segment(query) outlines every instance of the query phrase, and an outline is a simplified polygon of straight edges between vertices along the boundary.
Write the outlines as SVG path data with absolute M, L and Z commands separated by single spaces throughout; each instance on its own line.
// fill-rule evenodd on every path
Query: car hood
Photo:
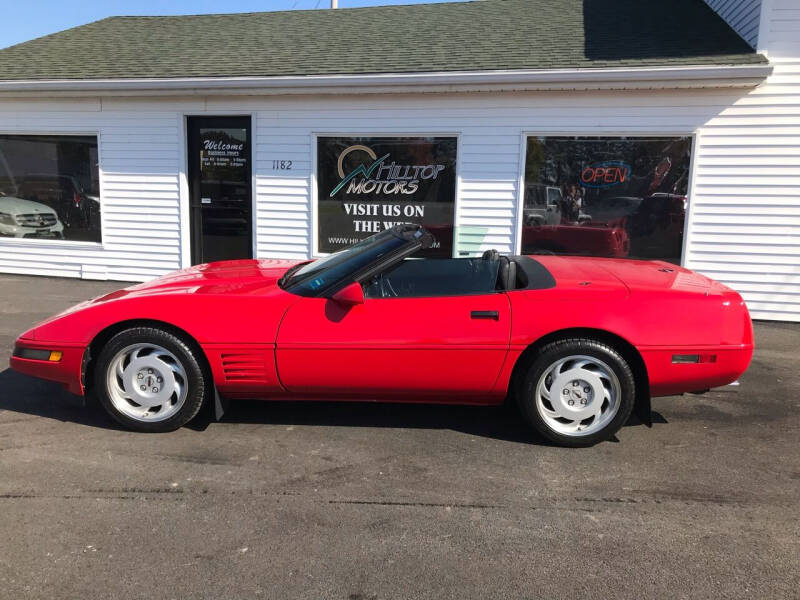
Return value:
M 20 198 L 9 196 L 0 196 L 0 212 L 15 214 L 40 213 L 43 214 L 54 214 L 53 209 L 44 204 Z
M 179 310 L 177 314 L 164 313 L 166 320 L 180 326 L 181 306 L 186 306 L 181 302 L 161 302 L 161 299 L 175 300 L 178 295 L 192 295 L 206 307 L 220 307 L 219 302 L 214 302 L 214 296 L 223 296 L 225 300 L 236 298 L 244 300 L 243 305 L 253 304 L 248 300 L 261 300 L 268 297 L 281 297 L 283 303 L 294 297 L 279 288 L 278 281 L 289 268 L 301 261 L 283 260 L 238 260 L 205 264 L 174 272 L 147 282 L 109 293 L 76 305 L 41 322 L 20 336 L 28 339 L 69 341 L 70 336 L 76 341 L 84 342 L 96 335 L 98 329 L 120 320 L 120 315 L 137 313 L 136 318 L 158 319 L 165 309 Z M 73 327 L 54 329 L 58 322 L 64 324 L 72 314 L 84 311 L 96 315 L 89 320 L 91 327 Z M 116 307 L 118 303 L 126 303 L 133 302 L 125 307 Z
M 195 266 L 168 274 L 144 283 L 138 284 L 97 298 L 91 302 L 104 302 L 127 297 L 135 297 L 181 293 L 208 294 L 254 294 L 263 293 L 276 287 L 278 281 L 288 269 L 302 261 L 294 260 L 260 259 L 213 262 Z

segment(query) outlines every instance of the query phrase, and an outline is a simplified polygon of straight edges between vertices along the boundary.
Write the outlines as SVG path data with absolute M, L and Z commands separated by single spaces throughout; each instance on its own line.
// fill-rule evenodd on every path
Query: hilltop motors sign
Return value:
M 452 252 L 455 190 L 456 138 L 423 137 L 409 138 L 361 138 L 319 137 L 318 142 L 318 251 L 333 252 L 399 223 L 416 223 L 428 226 L 437 238 L 437 244 L 429 254 L 450 256 Z

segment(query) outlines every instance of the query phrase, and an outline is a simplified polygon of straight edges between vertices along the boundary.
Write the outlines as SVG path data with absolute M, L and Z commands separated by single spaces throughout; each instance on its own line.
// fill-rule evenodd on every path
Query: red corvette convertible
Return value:
M 316 261 L 243 260 L 200 265 L 87 301 L 43 322 L 18 337 L 10 365 L 18 371 L 62 383 L 77 395 L 92 391 L 112 417 L 135 431 L 160 432 L 177 429 L 196 416 L 206 401 L 220 406 L 219 398 L 425 402 L 490 405 L 514 398 L 524 419 L 544 437 L 564 446 L 587 446 L 615 435 L 634 410 L 648 422 L 651 397 L 703 390 L 732 382 L 747 369 L 753 350 L 752 326 L 746 306 L 737 292 L 698 274 L 667 263 L 549 256 L 503 256 L 491 250 L 479 258 L 413 259 L 413 253 L 432 244 L 432 236 L 419 226 L 407 225 L 384 231 L 349 248 Z

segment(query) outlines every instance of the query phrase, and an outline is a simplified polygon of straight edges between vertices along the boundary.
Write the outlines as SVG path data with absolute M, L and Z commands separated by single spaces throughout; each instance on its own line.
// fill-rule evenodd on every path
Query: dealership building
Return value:
M 493 248 L 505 253 L 550 253 L 655 259 L 678 263 L 726 283 L 743 294 L 754 318 L 800 322 L 800 4 L 795 0 L 479 0 L 473 2 L 203 16 L 110 18 L 0 50 L 0 272 L 140 282 L 192 264 L 232 258 L 306 258 L 326 255 L 397 222 L 422 222 L 437 236 L 433 256 L 474 256 Z

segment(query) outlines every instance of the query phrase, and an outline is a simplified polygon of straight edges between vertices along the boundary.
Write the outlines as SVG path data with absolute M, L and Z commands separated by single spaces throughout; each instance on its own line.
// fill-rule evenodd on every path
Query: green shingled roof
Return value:
M 472 2 L 327 10 L 163 17 L 112 17 L 0 50 L 0 80 L 89 79 L 317 75 L 491 70 L 753 64 L 766 62 L 701 0 L 480 0 Z

